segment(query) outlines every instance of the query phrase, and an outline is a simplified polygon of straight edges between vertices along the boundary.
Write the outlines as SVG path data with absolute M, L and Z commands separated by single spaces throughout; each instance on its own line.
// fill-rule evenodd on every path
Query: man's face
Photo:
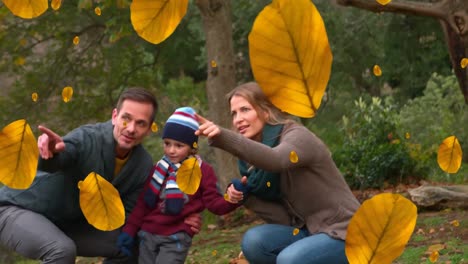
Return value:
M 126 157 L 127 155 L 133 147 L 141 143 L 145 136 L 149 135 L 152 123 L 151 116 L 153 112 L 153 106 L 149 103 L 145 103 L 129 100 L 128 99 L 124 101 L 120 110 L 114 109 L 112 115 L 112 122 L 114 126 L 113 135 L 117 143 L 116 152 L 117 157 L 122 158 Z

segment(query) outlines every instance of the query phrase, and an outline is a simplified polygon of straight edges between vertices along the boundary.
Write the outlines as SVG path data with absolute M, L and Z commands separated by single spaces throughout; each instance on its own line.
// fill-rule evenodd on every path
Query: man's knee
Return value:
M 76 246 L 74 242 L 70 239 L 64 239 L 60 241 L 55 241 L 48 245 L 49 248 L 45 254 L 41 256 L 41 260 L 45 263 L 75 263 L 77 252 Z

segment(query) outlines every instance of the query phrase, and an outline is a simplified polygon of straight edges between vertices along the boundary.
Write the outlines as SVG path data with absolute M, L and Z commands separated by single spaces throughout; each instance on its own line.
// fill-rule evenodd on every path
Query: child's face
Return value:
M 172 163 L 178 163 L 183 160 L 188 156 L 189 156 L 191 152 L 191 148 L 189 145 L 179 141 L 167 138 L 163 138 L 164 146 L 164 153 L 169 159 Z

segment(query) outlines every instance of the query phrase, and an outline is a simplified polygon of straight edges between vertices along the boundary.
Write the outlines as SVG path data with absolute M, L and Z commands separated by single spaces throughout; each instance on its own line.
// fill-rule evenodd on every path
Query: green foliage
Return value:
M 400 117 L 399 130 L 410 133 L 411 137 L 408 142 L 412 147 L 412 155 L 417 161 L 419 165 L 428 168 L 428 177 L 434 180 L 456 182 L 461 183 L 466 182 L 467 178 L 468 144 L 468 132 L 464 124 L 468 124 L 468 105 L 464 104 L 464 100 L 459 90 L 457 80 L 454 75 L 444 76 L 434 73 L 428 82 L 423 96 L 411 100 L 400 110 Z M 454 174 L 448 175 L 440 169 L 437 163 L 437 152 L 439 146 L 445 138 L 454 134 L 458 139 L 464 152 L 462 166 L 458 173 Z
M 442 28 L 439 21 L 425 17 L 406 15 L 393 16 L 385 30 L 383 46 L 385 55 L 381 63 L 384 68 L 383 80 L 389 84 L 393 91 L 394 95 L 404 102 L 408 99 L 414 98 L 423 94 L 427 81 L 430 77 L 432 72 L 436 72 L 446 75 L 450 74 L 451 68 L 450 58 L 447 49 Z
M 338 166 L 343 172 L 348 184 L 353 188 L 358 188 L 362 189 L 371 187 L 382 188 L 385 182 L 393 184 L 405 181 L 411 176 L 415 176 L 415 162 L 411 157 L 407 146 L 404 137 L 400 136 L 396 128 L 398 121 L 396 112 L 391 106 L 387 106 L 379 99 L 374 97 L 370 103 L 361 98 L 355 102 L 355 109 L 350 116 L 344 116 L 342 127 L 345 136 L 343 144 L 341 148 L 335 151 L 334 158 Z

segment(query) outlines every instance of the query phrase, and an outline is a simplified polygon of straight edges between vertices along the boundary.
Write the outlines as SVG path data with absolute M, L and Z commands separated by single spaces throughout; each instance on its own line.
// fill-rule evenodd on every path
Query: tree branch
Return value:
M 374 0 L 335 0 L 337 4 L 344 6 L 351 6 L 370 11 L 378 13 L 381 12 L 386 12 L 399 13 L 420 16 L 424 16 L 431 17 L 439 19 L 446 20 L 446 11 L 441 7 L 445 6 L 441 2 L 437 3 L 426 3 L 410 1 L 400 2 L 395 2 L 393 1 L 386 5 L 382 5 Z

